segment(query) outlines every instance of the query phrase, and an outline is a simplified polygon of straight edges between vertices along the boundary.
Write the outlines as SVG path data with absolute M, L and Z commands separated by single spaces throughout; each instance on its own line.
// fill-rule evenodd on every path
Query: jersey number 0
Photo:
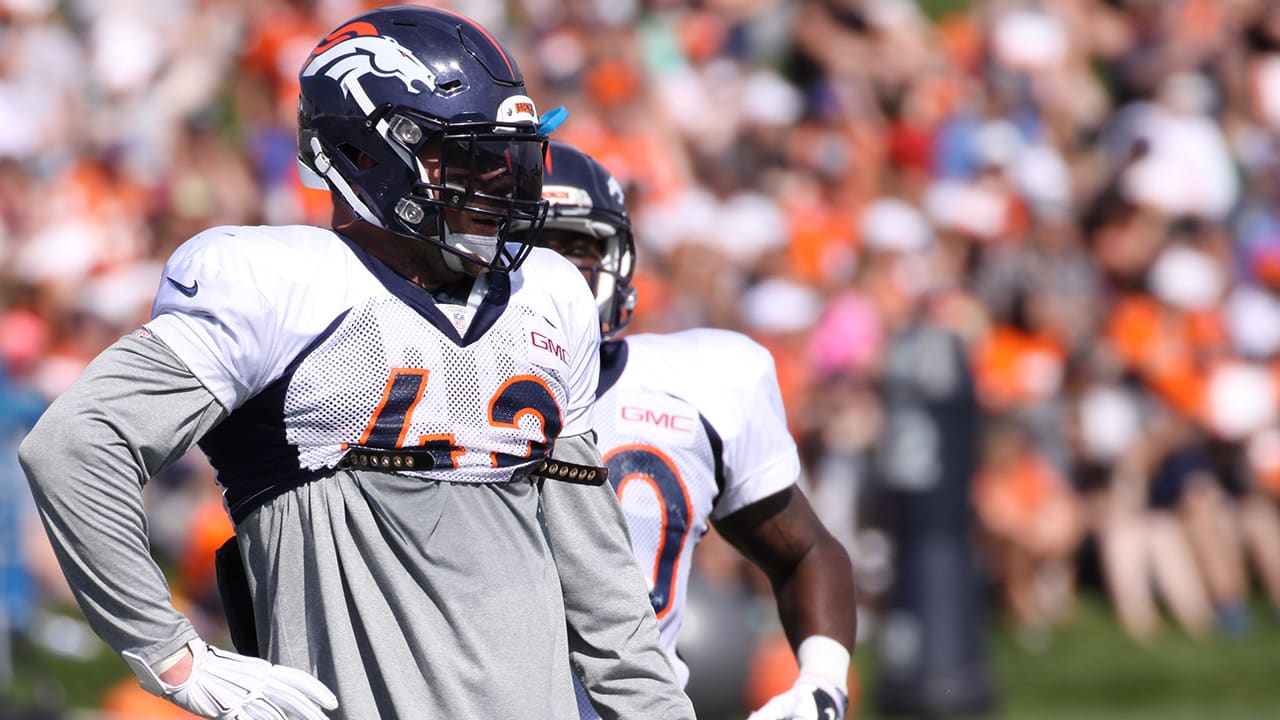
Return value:
M 610 479 L 624 507 L 628 486 L 635 481 L 649 485 L 661 508 L 661 533 L 652 571 L 650 599 L 657 618 L 662 619 L 673 607 L 679 561 L 691 526 L 692 504 L 681 475 L 672 460 L 655 447 L 641 443 L 617 447 L 605 457 Z

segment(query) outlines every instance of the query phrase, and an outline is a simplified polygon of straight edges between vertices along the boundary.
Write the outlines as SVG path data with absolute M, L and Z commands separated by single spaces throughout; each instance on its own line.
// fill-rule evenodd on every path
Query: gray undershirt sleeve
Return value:
M 226 411 L 165 345 L 155 338 L 130 336 L 121 338 L 93 361 L 79 379 L 50 406 L 19 448 L 19 459 L 30 483 L 39 512 L 61 567 L 89 624 L 116 652 L 133 651 L 150 665 L 172 654 L 197 635 L 189 620 L 173 608 L 167 582 L 150 553 L 141 491 L 147 479 L 188 450 L 194 442 L 226 416 Z
M 571 666 L 603 720 L 692 719 L 695 713 L 661 648 L 658 629 L 644 578 L 634 558 L 620 505 L 611 484 L 594 486 L 547 480 L 542 485 L 543 512 L 562 587 L 568 630 Z M 590 433 L 557 439 L 551 457 L 567 462 L 596 467 L 603 463 Z

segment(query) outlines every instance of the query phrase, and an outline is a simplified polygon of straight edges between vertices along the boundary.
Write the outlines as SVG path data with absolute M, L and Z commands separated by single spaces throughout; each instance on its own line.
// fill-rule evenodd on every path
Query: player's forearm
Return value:
M 716 522 L 715 527 L 732 544 L 767 575 L 774 590 L 781 620 L 792 647 L 796 649 L 805 638 L 816 635 L 828 637 L 847 647 L 852 647 L 856 630 L 854 587 L 851 564 L 847 552 L 822 524 L 799 489 L 793 486 L 755 502 Z
M 693 708 L 682 691 L 662 649 L 644 578 L 636 565 L 617 498 L 610 485 L 588 486 L 547 480 L 542 491 L 545 520 L 562 587 L 570 640 L 571 664 L 603 719 L 694 718 Z M 594 446 L 580 448 L 586 455 L 572 455 L 576 442 L 557 441 L 556 459 L 582 464 L 600 464 Z
M 813 545 L 795 565 L 791 572 L 774 579 L 774 591 L 782 624 L 792 648 L 796 649 L 804 639 L 816 635 L 832 638 L 847 648 L 852 648 L 856 637 L 856 614 L 854 598 L 854 585 L 849 557 L 842 545 L 828 534 Z
M 19 456 L 56 555 L 81 608 L 94 630 L 118 652 L 133 650 L 152 663 L 175 652 L 196 635 L 189 622 L 172 607 L 164 576 L 150 556 L 141 493 L 144 479 L 182 453 L 194 440 L 196 430 L 215 423 L 221 410 L 192 378 L 182 382 L 177 362 L 159 342 L 125 338 L 94 361 L 81 378 L 50 407 L 20 447 Z

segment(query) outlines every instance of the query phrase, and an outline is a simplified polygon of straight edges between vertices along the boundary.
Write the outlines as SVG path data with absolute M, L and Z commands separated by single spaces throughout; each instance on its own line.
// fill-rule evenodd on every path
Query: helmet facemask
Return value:
M 605 241 L 605 254 L 599 266 L 587 278 L 595 296 L 601 320 L 602 339 L 612 339 L 623 332 L 629 325 L 637 302 L 637 290 L 630 284 L 634 268 L 634 246 L 629 233 L 616 233 Z
M 463 269 L 463 260 L 491 270 L 507 271 L 518 267 L 530 249 L 527 244 L 507 244 L 518 236 L 525 242 L 535 237 L 546 216 L 547 203 L 541 199 L 542 169 L 546 138 L 527 125 L 486 122 L 444 123 L 404 108 L 387 109 L 382 117 L 371 117 L 369 123 L 384 137 L 384 151 L 377 154 L 376 146 L 359 152 L 371 161 L 352 157 L 340 147 L 337 160 L 338 192 L 358 218 L 400 235 L 433 243 L 444 249 L 446 262 L 455 270 Z M 354 190 L 345 193 L 339 183 L 346 178 Z
M 631 282 L 634 269 L 635 253 L 634 244 L 629 228 L 581 216 L 573 216 L 581 208 L 553 204 L 544 227 L 544 239 L 579 268 L 584 275 L 595 297 L 601 323 L 602 339 L 611 339 L 622 333 L 630 323 L 637 301 L 637 293 Z

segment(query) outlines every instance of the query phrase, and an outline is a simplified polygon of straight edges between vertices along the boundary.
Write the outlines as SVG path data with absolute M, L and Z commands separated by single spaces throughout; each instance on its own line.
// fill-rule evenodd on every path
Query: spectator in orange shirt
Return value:
M 1001 419 L 993 422 L 986 433 L 983 458 L 973 489 L 974 504 L 994 561 L 1005 603 L 1017 631 L 1028 641 L 1040 641 L 1046 631 L 1068 618 L 1075 600 L 1074 555 L 1084 534 L 1084 515 L 1081 500 L 1066 478 L 1037 449 L 1028 429 L 1013 420 Z
M 1108 324 L 1108 339 L 1132 374 L 1168 407 L 1170 432 L 1167 441 L 1155 444 L 1145 471 L 1148 475 L 1147 501 L 1154 513 L 1171 513 L 1187 538 L 1214 609 L 1220 629 L 1229 634 L 1243 633 L 1248 624 L 1246 601 L 1248 590 L 1242 539 L 1236 517 L 1245 486 L 1237 467 L 1237 425 L 1246 412 L 1224 412 L 1220 394 L 1232 375 L 1218 373 L 1237 364 L 1220 307 L 1227 276 L 1216 259 L 1200 245 L 1180 241 L 1183 233 L 1195 240 L 1204 230 L 1184 223 L 1172 243 L 1158 254 L 1147 273 L 1148 292 L 1127 295 L 1117 304 Z

